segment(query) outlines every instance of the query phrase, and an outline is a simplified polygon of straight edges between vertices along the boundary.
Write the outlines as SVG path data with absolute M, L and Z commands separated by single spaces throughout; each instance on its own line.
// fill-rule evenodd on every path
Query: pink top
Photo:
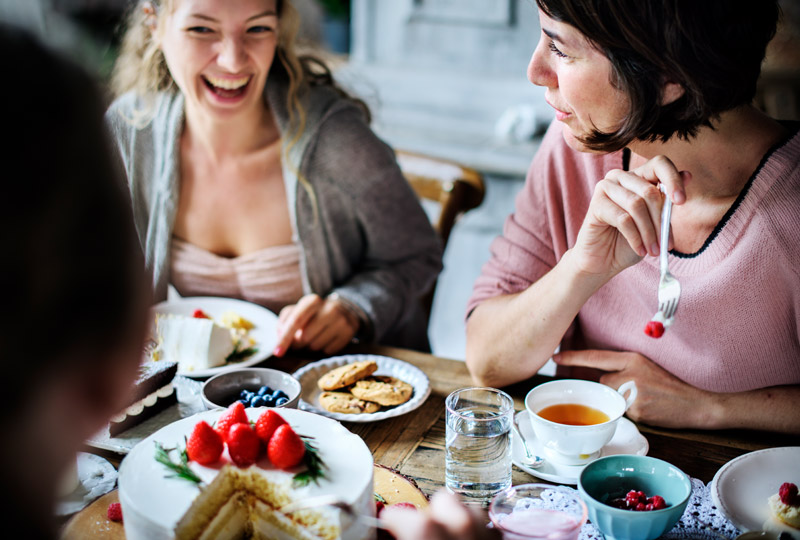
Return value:
M 181 296 L 218 296 L 246 300 L 263 306 L 277 314 L 285 306 L 297 302 L 303 294 L 300 270 L 300 247 L 295 244 L 270 247 L 251 253 L 232 258 L 220 256 L 173 236 L 171 244 L 171 257 L 170 280 Z
M 596 349 L 639 352 L 689 384 L 702 389 L 721 392 L 733 392 L 786 384 L 800 384 L 800 203 L 800 137 L 797 133 L 768 153 L 730 210 L 696 254 L 670 252 L 669 269 L 681 283 L 682 293 L 674 323 L 661 339 L 649 338 L 642 330 L 657 310 L 658 257 L 648 257 L 613 278 L 584 305 L 561 345 L 565 350 Z M 551 269 L 574 243 L 590 202 L 594 185 L 612 168 L 622 168 L 622 151 L 606 155 L 582 153 L 570 149 L 563 140 L 560 125 L 554 124 L 547 133 L 529 171 L 526 183 L 516 200 L 515 212 L 506 219 L 503 235 L 492 242 L 490 259 L 484 266 L 467 307 L 468 314 L 482 301 L 498 295 L 521 292 Z

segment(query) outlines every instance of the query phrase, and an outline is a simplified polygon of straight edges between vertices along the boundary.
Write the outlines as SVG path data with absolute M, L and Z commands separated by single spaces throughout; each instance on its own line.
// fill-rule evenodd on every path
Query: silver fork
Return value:
M 660 278 L 658 290 L 659 313 L 661 313 L 665 321 L 665 326 L 668 326 L 672 321 L 679 302 L 681 291 L 680 282 L 669 272 L 668 265 L 668 250 L 671 218 L 672 202 L 668 195 L 666 197 L 662 208 L 661 221 L 660 264 Z M 666 196 L 666 190 L 663 184 L 659 187 Z
M 350 504 L 342 500 L 336 495 L 331 494 L 312 497 L 290 503 L 279 508 L 278 511 L 285 514 L 289 514 L 302 509 L 312 508 L 322 506 L 329 506 L 338 508 L 353 519 L 360 521 L 369 527 L 378 528 L 386 528 L 386 522 L 378 518 L 359 512 Z

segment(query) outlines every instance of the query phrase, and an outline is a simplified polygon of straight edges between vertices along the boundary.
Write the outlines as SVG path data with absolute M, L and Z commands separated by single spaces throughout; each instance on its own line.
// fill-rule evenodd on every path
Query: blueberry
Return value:
M 262 386 L 257 390 L 257 395 L 262 396 L 266 394 L 271 393 L 271 388 L 268 386 Z
M 260 407 L 265 405 L 265 401 L 263 397 L 261 396 L 257 396 L 252 399 L 252 406 L 255 407 Z
M 239 395 L 242 398 L 246 398 L 248 393 L 249 393 L 247 389 L 242 389 Z
M 270 407 L 274 407 L 275 405 L 275 401 L 273 397 L 269 395 L 265 396 L 264 397 L 266 406 Z
M 284 391 L 277 389 L 273 394 L 273 399 L 283 398 L 287 398 L 288 400 L 288 396 Z
M 279 397 L 275 400 L 274 404 L 276 404 L 273 406 L 279 407 L 289 402 L 289 400 L 287 397 L 283 396 L 284 397 Z

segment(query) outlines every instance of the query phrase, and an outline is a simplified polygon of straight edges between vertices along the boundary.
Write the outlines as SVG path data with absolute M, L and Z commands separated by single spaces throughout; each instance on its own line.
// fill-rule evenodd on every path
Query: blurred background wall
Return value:
M 513 199 L 523 183 L 525 171 L 536 149 L 541 132 L 553 116 L 540 90 L 526 80 L 526 66 L 539 37 L 538 19 L 534 0 L 292 0 L 304 16 L 302 34 L 309 45 L 322 48 L 341 82 L 364 99 L 372 109 L 376 131 L 392 146 L 450 159 L 480 170 L 485 176 L 488 193 L 481 207 L 465 215 L 453 230 L 445 256 L 445 268 L 436 290 L 430 332 L 435 354 L 455 358 L 464 358 L 464 309 L 473 283 L 488 255 L 489 242 L 501 232 L 504 219 L 513 209 Z M 22 23 L 84 64 L 102 80 L 109 75 L 119 41 L 119 25 L 132 0 L 0 0 L 0 18 Z M 800 0 L 781 0 L 784 15 L 780 30 L 770 47 L 757 97 L 757 104 L 776 118 L 800 120 Z

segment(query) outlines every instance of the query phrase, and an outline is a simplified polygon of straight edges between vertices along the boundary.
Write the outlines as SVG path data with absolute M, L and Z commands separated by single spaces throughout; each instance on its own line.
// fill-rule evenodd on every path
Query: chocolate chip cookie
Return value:
M 332 370 L 323 375 L 318 381 L 318 385 L 321 390 L 328 391 L 340 389 L 350 385 L 359 380 L 370 375 L 376 371 L 378 366 L 375 361 L 370 360 L 366 361 L 356 362 L 339 367 Z
M 363 400 L 377 403 L 383 406 L 394 406 L 404 403 L 409 400 L 413 392 L 413 387 L 409 384 L 395 377 L 378 375 L 380 376 L 370 376 L 357 381 L 350 390 L 353 395 L 358 398 Z
M 319 398 L 320 405 L 327 410 L 334 413 L 353 414 L 371 413 L 379 411 L 380 407 L 377 403 L 366 401 L 359 399 L 349 392 L 323 392 Z

